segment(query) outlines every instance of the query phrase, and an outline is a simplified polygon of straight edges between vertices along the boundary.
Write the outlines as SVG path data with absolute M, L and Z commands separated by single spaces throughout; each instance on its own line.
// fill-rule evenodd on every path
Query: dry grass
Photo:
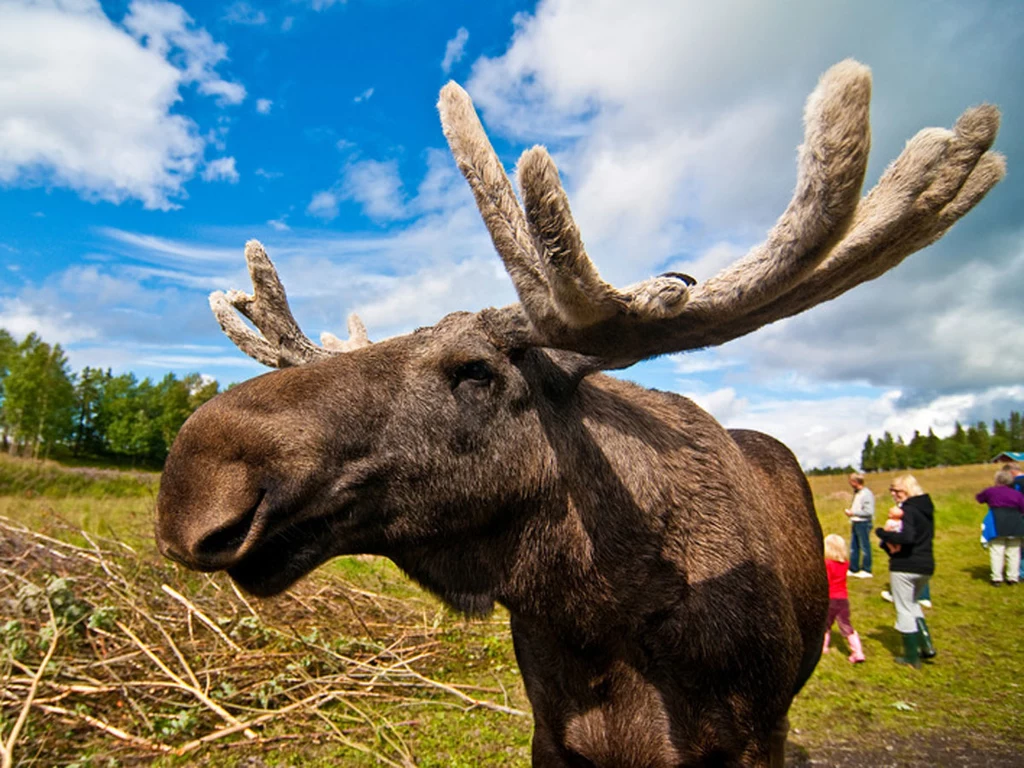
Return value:
M 500 687 L 486 690 L 440 682 L 428 674 L 439 644 L 440 616 L 425 616 L 407 602 L 353 587 L 337 578 L 308 579 L 286 597 L 253 605 L 224 578 L 185 574 L 160 562 L 150 562 L 124 542 L 98 538 L 79 528 L 68 527 L 58 539 L 0 517 L 0 745 L 3 768 L 12 765 L 61 765 L 93 753 L 129 762 L 160 755 L 183 756 L 213 745 L 224 747 L 298 739 L 337 743 L 388 766 L 415 764 L 401 727 L 387 716 L 402 704 L 484 709 L 523 718 L 527 714 L 508 705 Z M 331 626 L 330 637 L 321 635 L 321 626 Z

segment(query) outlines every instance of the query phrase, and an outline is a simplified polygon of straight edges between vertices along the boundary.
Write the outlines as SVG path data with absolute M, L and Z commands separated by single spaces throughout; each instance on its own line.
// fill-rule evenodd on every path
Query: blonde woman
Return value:
M 849 646 L 851 653 L 847 660 L 851 663 L 859 663 L 865 660 L 861 641 L 850 620 L 850 610 L 847 587 L 848 559 L 846 544 L 842 537 L 836 534 L 830 534 L 824 540 L 824 556 L 829 585 L 829 609 L 823 645 L 823 654 L 829 651 L 832 623 L 837 623 Z
M 889 489 L 895 504 L 902 510 L 902 529 L 898 531 L 877 528 L 876 533 L 890 559 L 890 590 L 896 610 L 896 628 L 902 635 L 904 655 L 895 659 L 898 663 L 920 668 L 922 658 L 933 658 L 936 654 L 919 602 L 935 569 L 933 550 L 934 526 L 934 505 L 914 476 L 908 474 L 894 478 Z

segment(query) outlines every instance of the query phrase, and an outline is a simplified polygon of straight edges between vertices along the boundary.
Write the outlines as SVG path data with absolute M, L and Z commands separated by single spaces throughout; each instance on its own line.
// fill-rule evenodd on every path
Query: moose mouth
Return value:
M 317 517 L 288 526 L 256 544 L 237 562 L 226 569 L 230 577 L 245 591 L 258 597 L 270 597 L 281 593 L 301 578 L 333 556 L 330 547 L 332 539 L 330 521 L 324 517 Z

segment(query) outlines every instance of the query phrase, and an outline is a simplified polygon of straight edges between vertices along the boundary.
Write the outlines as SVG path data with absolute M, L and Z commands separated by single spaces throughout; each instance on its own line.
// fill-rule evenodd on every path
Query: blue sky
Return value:
M 546 143 L 558 162 L 590 253 L 607 279 L 622 285 L 674 267 L 704 280 L 757 243 L 785 207 L 792 189 L 803 101 L 827 66 L 852 55 L 874 70 L 870 185 L 919 128 L 950 125 L 963 108 L 986 100 L 999 104 L 1005 117 L 997 148 L 1008 156 L 1009 177 L 947 237 L 885 276 L 833 302 L 714 350 L 644 363 L 623 374 L 644 384 L 686 393 L 728 425 L 761 428 L 788 442 L 806 466 L 855 461 L 866 431 L 950 430 L 955 420 L 990 419 L 1024 407 L 1024 253 L 1021 218 L 1024 190 L 1018 167 L 1024 133 L 1024 6 L 1015 2 L 795 2 L 791 3 L 563 0 L 535 3 L 389 0 L 206 2 L 0 0 L 0 325 L 20 336 L 32 330 L 64 345 L 75 369 L 91 364 L 148 376 L 199 371 L 230 383 L 262 372 L 221 336 L 204 298 L 213 289 L 249 288 L 241 251 L 247 238 L 260 238 L 279 267 L 299 322 L 310 336 L 341 331 L 348 311 L 360 312 L 374 340 L 433 323 L 447 312 L 510 303 L 515 297 L 443 141 L 435 106 L 439 87 L 452 78 L 466 85 L 507 168 L 532 143 Z

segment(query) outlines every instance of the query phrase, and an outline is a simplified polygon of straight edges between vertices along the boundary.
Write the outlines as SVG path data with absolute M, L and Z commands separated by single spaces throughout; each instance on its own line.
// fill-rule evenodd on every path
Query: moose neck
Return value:
M 559 403 L 560 411 L 538 409 L 552 466 L 551 479 L 526 499 L 496 504 L 490 528 L 461 538 L 424 542 L 389 555 L 408 573 L 460 611 L 472 614 L 486 613 L 497 600 L 516 616 L 557 626 L 571 643 L 589 644 L 642 614 L 659 610 L 658 586 L 664 586 L 666 594 L 679 594 L 681 557 L 665 558 L 666 512 L 674 503 L 655 480 L 668 470 L 655 456 L 660 443 L 682 450 L 693 449 L 688 434 L 654 424 L 649 405 L 678 409 L 684 399 L 651 392 L 651 402 L 640 408 L 626 398 L 641 388 L 601 375 L 582 383 L 571 404 Z

